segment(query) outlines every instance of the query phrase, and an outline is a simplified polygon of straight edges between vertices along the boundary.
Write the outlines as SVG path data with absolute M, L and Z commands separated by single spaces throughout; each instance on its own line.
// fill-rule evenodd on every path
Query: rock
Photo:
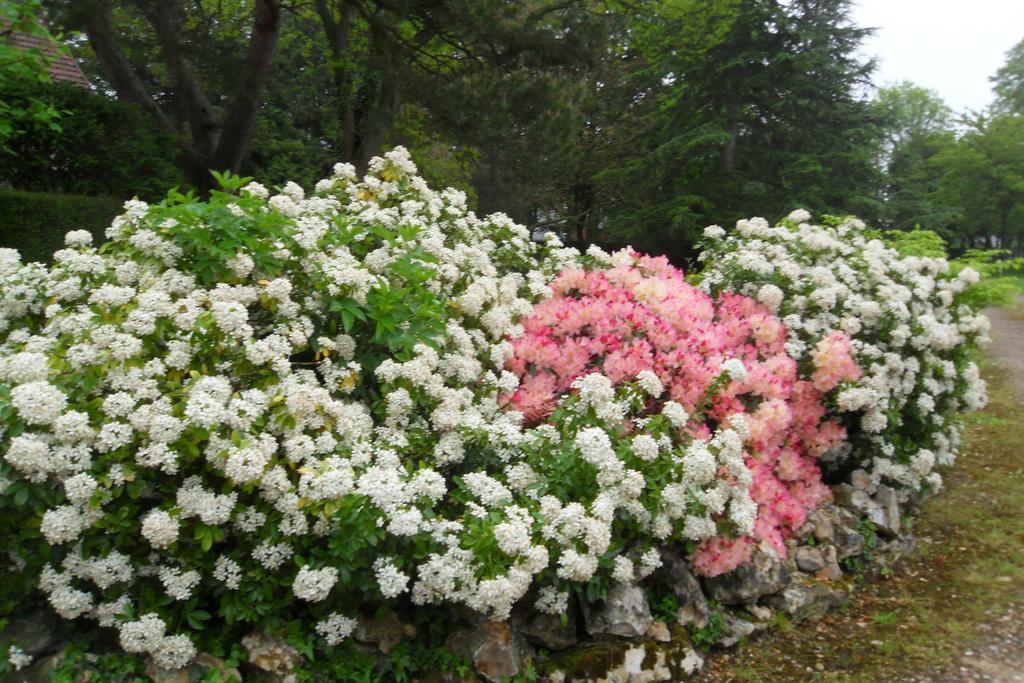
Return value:
M 672 681 L 673 677 L 664 652 L 657 649 L 651 657 L 644 645 L 637 645 L 625 651 L 621 665 L 608 670 L 602 679 L 609 682 L 650 683 L 668 681 Z
M 746 609 L 753 617 L 762 622 L 770 620 L 773 614 L 773 610 L 771 608 L 762 606 L 757 604 L 746 604 Z
M 583 604 L 583 613 L 587 631 L 593 636 L 609 635 L 630 638 L 643 636 L 653 621 L 645 594 L 642 588 L 634 584 L 616 584 L 608 592 L 605 600 L 601 604 Z
M 833 516 L 827 507 L 816 510 L 808 516 L 808 523 L 813 525 L 813 535 L 816 540 L 822 542 L 833 542 L 835 535 L 833 521 Z
M 880 506 L 876 503 L 866 491 L 857 489 L 851 492 L 844 500 L 844 507 L 870 517 L 873 510 L 880 510 Z
M 144 674 L 154 683 L 189 683 L 190 680 L 189 667 L 173 670 L 169 670 L 158 667 L 152 659 L 148 657 Z
M 783 559 L 786 568 L 791 574 L 799 571 L 796 561 L 796 555 L 797 549 L 800 545 L 799 541 L 795 538 L 790 538 L 785 540 L 786 555 L 784 561 Z
M 53 613 L 48 610 L 39 610 L 27 616 L 19 618 L 12 621 L 0 631 L 0 643 L 17 645 L 23 652 L 34 657 L 50 650 L 57 644 L 59 638 L 56 632 L 58 627 L 57 620 Z
M 825 561 L 820 549 L 812 546 L 801 546 L 796 549 L 795 558 L 796 565 L 801 571 L 811 573 L 817 572 L 825 567 Z
M 561 616 L 543 613 L 534 608 L 532 600 L 521 600 L 516 606 L 511 615 L 510 622 L 512 629 L 521 634 L 531 643 L 553 651 L 561 651 L 578 643 L 577 629 L 578 615 L 575 602 L 570 600 L 564 624 Z
M 544 683 L 638 683 L 681 680 L 684 674 L 692 674 L 703 666 L 703 659 L 684 638 L 666 643 L 616 640 L 594 641 L 557 656 L 554 660 L 547 662 L 547 672 L 538 679 Z
M 684 643 L 677 646 L 622 642 L 613 643 L 608 642 L 592 644 L 571 652 L 559 662 L 556 668 L 539 679 L 544 683 L 650 683 L 681 680 L 672 671 L 688 674 L 695 672 L 703 665 L 703 659 L 692 647 Z
M 274 637 L 261 632 L 251 632 L 242 638 L 241 644 L 247 650 L 249 663 L 256 668 L 268 674 L 268 680 L 278 683 L 291 683 L 297 680 L 295 670 L 301 660 L 301 654 L 293 647 L 280 638 Z
M 854 470 L 850 475 L 850 484 L 856 489 L 864 491 L 870 494 L 873 493 L 874 483 L 870 474 L 862 469 Z
M 697 651 L 690 647 L 685 647 L 685 656 L 679 664 L 684 673 L 688 675 L 696 672 L 703 668 L 704 663 L 704 659 Z
M 723 647 L 731 647 L 736 644 L 742 639 L 751 635 L 764 627 L 763 625 L 740 618 L 733 615 L 726 615 L 724 619 L 724 627 L 725 633 L 716 643 Z
M 380 651 L 386 654 L 406 636 L 415 636 L 416 632 L 415 627 L 403 623 L 394 612 L 385 612 L 370 618 L 361 616 L 357 617 L 357 624 L 354 631 L 355 640 L 365 643 L 376 644 Z
M 835 528 L 835 539 L 838 561 L 863 553 L 865 543 L 864 538 L 857 530 L 845 525 L 837 525 Z
M 842 578 L 843 572 L 838 563 L 838 556 L 836 547 L 830 544 L 821 547 L 821 551 L 824 563 L 824 567 L 815 573 L 815 577 L 820 580 L 833 581 L 837 581 Z
M 671 634 L 667 625 L 664 621 L 657 620 L 652 622 L 651 626 L 647 630 L 645 634 L 648 637 L 661 642 L 671 642 Z
M 446 647 L 452 652 L 472 661 L 476 674 L 493 683 L 515 677 L 530 667 L 533 657 L 533 650 L 523 637 L 516 633 L 504 622 L 486 621 L 470 629 L 466 629 L 453 633 L 446 642 Z
M 849 485 L 841 485 L 833 488 L 834 497 L 837 503 L 854 512 L 860 517 L 868 518 L 876 527 L 884 528 L 891 523 L 883 506 L 869 495 L 866 490 L 856 489 Z M 897 519 L 898 517 L 898 502 L 897 504 Z
M 243 680 L 237 668 L 229 667 L 221 660 L 207 653 L 200 653 L 190 665 L 181 669 L 171 670 L 159 668 L 151 658 L 147 658 L 145 674 L 154 683 L 197 683 L 201 681 L 213 680 L 222 681 L 226 683 L 238 683 Z M 217 678 L 210 677 L 213 671 L 217 672 Z M 76 677 L 75 683 L 79 683 L 79 679 Z
M 818 618 L 823 615 L 829 610 L 841 604 L 846 597 L 845 592 L 830 587 L 822 583 L 800 579 L 793 582 L 781 591 L 767 597 L 766 602 L 774 607 L 783 611 L 799 620 L 807 618 Z
M 66 651 L 61 651 L 34 662 L 26 668 L 8 674 L 3 678 L 4 683 L 48 683 L 54 679 L 54 673 L 66 657 Z
M 888 566 L 898 561 L 914 550 L 915 544 L 914 537 L 908 534 L 879 544 L 876 550 L 876 559 L 880 566 Z
M 851 507 L 853 504 L 853 496 L 858 490 L 851 485 L 843 483 L 832 487 L 833 500 L 836 505 L 842 507 Z
M 901 512 L 897 492 L 889 486 L 880 485 L 874 497 L 874 501 L 879 507 L 881 511 L 881 521 L 876 523 L 880 530 L 892 537 L 898 536 L 901 530 Z
M 709 615 L 709 607 L 700 583 L 693 574 L 683 554 L 675 549 L 662 551 L 662 565 L 654 576 L 656 581 L 672 591 L 678 601 L 677 622 L 684 626 L 693 624 L 699 628 L 706 626 Z
M 704 580 L 710 597 L 724 604 L 736 604 L 756 601 L 760 596 L 779 591 L 789 583 L 791 576 L 790 572 L 773 552 L 759 549 L 754 555 L 752 562 L 741 566 L 730 572 Z

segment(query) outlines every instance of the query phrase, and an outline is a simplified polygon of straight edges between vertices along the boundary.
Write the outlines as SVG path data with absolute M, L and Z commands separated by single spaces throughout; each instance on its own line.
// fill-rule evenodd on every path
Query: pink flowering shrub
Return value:
M 757 507 L 753 533 L 737 534 L 727 515 L 710 504 L 694 503 L 693 516 L 713 518 L 715 534 L 681 533 L 682 539 L 697 543 L 692 562 L 701 574 L 717 575 L 747 561 L 756 542 L 766 542 L 784 557 L 786 537 L 802 525 L 809 511 L 830 496 L 822 482 L 816 458 L 840 442 L 846 434 L 836 422 L 826 419 L 820 392 L 860 374 L 850 355 L 849 339 L 840 334 L 830 336 L 819 346 L 813 382 L 799 379 L 796 362 L 785 353 L 786 328 L 765 306 L 748 297 L 727 293 L 715 299 L 685 281 L 683 273 L 664 260 L 621 251 L 606 270 L 567 269 L 552 283 L 553 297 L 537 305 L 523 321 L 524 334 L 513 341 L 513 354 L 506 366 L 522 379 L 518 390 L 506 398 L 510 407 L 522 412 L 529 424 L 544 423 L 578 378 L 597 372 L 617 386 L 634 381 L 642 372 L 653 373 L 665 389 L 658 398 L 648 397 L 638 414 L 604 428 L 628 435 L 644 429 L 644 416 L 660 414 L 668 402 L 680 404 L 689 418 L 677 430 L 684 443 L 707 442 L 720 427 L 732 424 L 744 440 L 743 458 L 750 475 L 747 482 L 718 463 L 719 486 L 745 487 Z M 686 455 L 677 458 L 679 468 L 686 468 Z M 706 490 L 693 498 L 707 501 Z

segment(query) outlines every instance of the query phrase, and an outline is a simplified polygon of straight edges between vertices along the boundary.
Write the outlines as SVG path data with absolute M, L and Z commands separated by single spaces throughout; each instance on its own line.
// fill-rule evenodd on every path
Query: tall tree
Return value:
M 894 229 L 910 229 L 918 225 L 952 238 L 954 208 L 935 199 L 941 172 L 931 159 L 956 142 L 952 111 L 937 93 L 906 81 L 879 89 L 874 106 L 881 121 L 883 134 L 879 162 L 885 173 L 884 193 L 885 209 L 880 217 L 883 224 Z
M 990 79 L 996 94 L 995 111 L 1002 113 L 1011 113 L 1024 114 L 1024 38 L 1006 53 L 1006 63 Z
M 180 164 L 191 184 L 202 189 L 211 186 L 210 169 L 237 171 L 244 160 L 255 126 L 282 23 L 282 0 L 256 0 L 229 4 L 228 12 L 234 15 L 228 23 L 235 28 L 241 47 L 221 61 L 219 74 L 209 64 L 195 62 L 194 55 L 203 53 L 203 42 L 211 43 L 211 33 L 222 30 L 222 17 L 206 16 L 200 3 L 186 4 L 186 0 L 136 0 L 116 6 L 109 0 L 83 0 L 76 2 L 54 0 L 52 6 L 73 27 L 83 28 L 107 82 L 119 99 L 139 106 L 177 139 L 181 155 Z M 146 61 L 131 60 L 124 43 L 135 38 L 142 22 L 148 23 L 157 51 L 149 50 Z M 133 22 L 133 32 L 121 31 L 122 21 Z
M 737 2 L 692 3 L 700 30 L 686 29 L 703 39 L 697 48 L 666 49 L 687 15 L 666 22 L 662 14 L 648 36 L 658 57 L 658 81 L 650 90 L 657 122 L 635 158 L 607 174 L 613 203 L 608 210 L 610 232 L 635 239 L 670 238 L 681 246 L 694 241 L 701 226 L 710 222 L 730 222 L 746 214 L 776 216 L 801 205 L 820 211 L 874 213 L 879 209 L 874 197 L 879 179 L 875 164 L 877 128 L 867 100 L 858 93 L 868 84 L 873 64 L 858 57 L 858 47 L 868 31 L 850 23 L 848 0 L 802 0 L 794 3 L 771 0 L 741 0 Z
M 934 161 L 942 175 L 935 199 L 957 209 L 957 233 L 968 246 L 997 246 L 1021 253 L 1024 242 L 1024 115 L 1003 114 L 992 117 L 980 116 L 957 142 L 937 155 Z

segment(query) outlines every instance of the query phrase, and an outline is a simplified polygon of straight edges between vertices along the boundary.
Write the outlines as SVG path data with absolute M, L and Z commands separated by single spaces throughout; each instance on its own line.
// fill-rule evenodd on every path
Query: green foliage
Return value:
M 95 657 L 89 652 L 93 643 L 85 641 L 76 641 L 68 645 L 63 656 L 48 679 L 54 683 L 70 683 L 83 680 L 112 681 L 121 681 L 125 683 L 143 683 L 150 680 L 145 673 L 146 665 L 142 657 L 124 652 L 108 653 Z
M 1024 38 L 1006 53 L 1006 62 L 990 80 L 996 93 L 996 102 L 994 108 L 999 113 L 1009 113 L 1024 114 Z
M 850 573 L 854 574 L 856 579 L 861 579 L 875 557 L 874 550 L 878 543 L 877 526 L 867 518 L 858 520 L 854 529 L 865 539 L 862 553 L 842 559 L 841 564 L 843 569 Z
M 874 152 L 877 138 L 875 115 L 866 101 L 855 94 L 855 86 L 869 75 L 872 66 L 855 55 L 866 31 L 848 22 L 849 3 L 844 0 L 819 0 L 809 3 L 784 4 L 765 0 L 746 0 L 742 2 L 673 3 L 679 17 L 655 11 L 638 39 L 657 61 L 649 66 L 650 92 L 644 98 L 646 124 L 627 134 L 644 140 L 604 176 L 616 204 L 608 212 L 608 228 L 612 236 L 661 246 L 670 238 L 693 244 L 702 228 L 710 223 L 730 224 L 743 215 L 782 215 L 798 206 L 812 206 L 832 212 L 872 216 L 876 213 Z M 679 27 L 692 22 L 684 8 L 693 8 L 701 19 L 688 29 Z M 684 30 L 683 49 L 675 49 L 674 35 Z
M 881 152 L 881 162 L 885 172 L 883 194 L 886 203 L 879 221 L 902 231 L 918 225 L 948 235 L 956 228 L 952 222 L 955 215 L 955 209 L 934 197 L 941 172 L 932 161 L 936 154 L 956 142 L 951 111 L 937 93 L 908 82 L 880 89 L 873 105 L 882 121 L 884 134 Z
M 1011 304 L 1024 290 L 1024 282 L 1020 279 L 1024 271 L 1024 258 L 1011 256 L 1009 250 L 987 249 L 970 249 L 952 262 L 952 269 L 957 272 L 965 268 L 971 268 L 981 274 L 981 281 L 965 293 L 966 300 L 972 305 L 978 308 L 989 306 L 1003 306 Z
M 884 232 L 884 239 L 887 245 L 895 249 L 902 257 L 913 256 L 935 258 L 944 258 L 948 256 L 945 241 L 941 236 L 931 230 L 924 230 L 917 227 L 908 231 L 892 230 Z
M 709 614 L 706 625 L 700 627 L 690 626 L 690 641 L 696 647 L 703 650 L 708 650 L 720 640 L 726 633 L 725 611 L 722 605 L 715 601 L 709 601 Z
M 121 201 L 113 198 L 29 192 L 14 190 L 0 189 L 0 246 L 20 250 L 24 262 L 50 262 L 53 253 L 64 246 L 64 235 L 71 230 L 84 229 L 92 233 L 97 244 L 105 240 L 104 233 L 112 218 L 121 212 Z
M 1024 221 L 1024 116 L 1003 115 L 990 118 L 982 117 L 973 122 L 972 126 L 956 143 L 943 149 L 933 160 L 941 174 L 934 197 L 938 200 L 956 209 L 956 235 L 965 247 L 996 246 L 1003 248 L 1021 244 Z
M 17 33 L 52 42 L 55 50 L 62 49 L 50 34 L 41 19 L 42 8 L 39 0 L 0 0 L 0 157 L 12 155 L 11 142 L 28 133 L 47 130 L 60 132 L 61 128 L 57 121 L 61 115 L 56 106 L 39 93 L 39 88 L 51 81 L 47 68 L 54 56 L 39 48 L 27 49 L 15 46 L 9 38 L 10 34 Z M 31 92 L 28 96 L 19 100 L 11 100 L 5 93 L 12 87 L 28 88 Z
M 41 94 L 63 111 L 62 126 L 42 130 L 15 139 L 9 145 L 12 155 L 0 155 L 0 178 L 17 188 L 30 191 L 109 196 L 124 198 L 136 196 L 149 200 L 161 198 L 169 186 L 181 184 L 182 178 L 174 164 L 178 149 L 173 137 L 158 127 L 136 106 L 116 101 L 69 83 L 55 83 L 47 86 L 29 87 L 22 84 L 0 85 L 0 99 L 20 106 Z
M 677 619 L 679 607 L 679 600 L 675 593 L 671 590 L 660 592 L 656 592 L 652 590 L 647 590 L 651 612 L 654 617 L 667 623 L 674 623 Z

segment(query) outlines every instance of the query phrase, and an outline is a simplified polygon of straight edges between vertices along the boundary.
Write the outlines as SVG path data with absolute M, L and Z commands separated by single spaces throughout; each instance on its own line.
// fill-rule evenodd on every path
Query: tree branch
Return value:
M 175 126 L 149 94 L 118 45 L 116 40 L 111 9 L 107 0 L 86 0 L 88 9 L 85 15 L 85 28 L 90 44 L 98 59 L 104 74 L 113 87 L 120 100 L 130 102 L 138 106 L 157 121 L 159 125 L 174 135 L 186 158 L 193 159 L 197 157 L 196 151 L 189 141 Z

